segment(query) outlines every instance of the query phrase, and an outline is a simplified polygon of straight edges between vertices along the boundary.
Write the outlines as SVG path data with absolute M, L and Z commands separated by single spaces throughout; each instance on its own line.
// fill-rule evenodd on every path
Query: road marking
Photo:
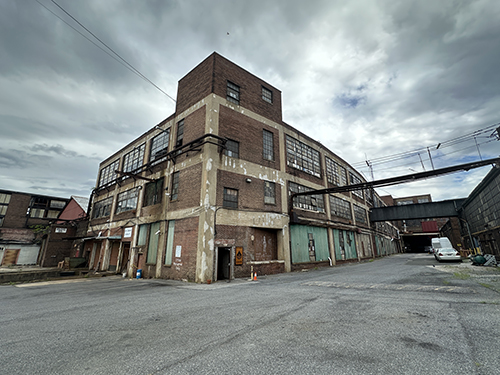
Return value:
M 333 288 L 356 289 L 379 289 L 403 291 L 413 291 L 434 292 L 436 291 L 452 293 L 476 293 L 473 289 L 454 286 L 432 286 L 408 284 L 400 285 L 402 284 L 377 284 L 345 283 L 335 282 L 313 281 L 300 284 L 307 286 L 326 287 Z

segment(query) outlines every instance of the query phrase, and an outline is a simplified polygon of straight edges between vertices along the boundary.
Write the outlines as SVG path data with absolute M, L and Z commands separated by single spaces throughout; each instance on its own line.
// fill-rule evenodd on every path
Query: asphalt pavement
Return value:
M 368 262 L 262 277 L 257 282 L 242 279 L 208 285 L 156 279 L 142 280 L 109 277 L 94 279 L 78 279 L 0 286 L 0 374 L 12 374 L 315 374 L 496 374 L 500 366 L 500 359 L 497 353 L 500 330 L 499 269 L 474 267 L 466 263 L 441 264 L 428 254 L 401 254 Z

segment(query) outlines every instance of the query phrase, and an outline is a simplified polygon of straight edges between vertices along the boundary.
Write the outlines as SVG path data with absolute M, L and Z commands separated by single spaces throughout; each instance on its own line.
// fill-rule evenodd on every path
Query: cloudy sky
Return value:
M 0 0 L 0 189 L 69 197 L 75 195 L 89 196 L 96 179 L 99 162 L 174 112 L 175 104 L 170 98 L 142 79 L 76 32 L 70 25 L 105 49 L 60 8 L 66 11 L 166 93 L 175 98 L 178 80 L 215 51 L 283 91 L 283 120 L 324 144 L 371 179 L 366 159 L 373 165 L 373 176 L 378 179 L 432 169 L 428 148 L 435 168 L 495 157 L 500 154 L 500 143 L 491 135 L 500 121 L 500 2 L 493 0 L 457 1 L 277 0 L 273 1 L 201 0 L 55 0 Z M 488 171 L 489 166 L 464 173 L 378 190 L 381 195 L 390 193 L 396 197 L 431 193 L 435 201 L 467 196 Z M 381 157 L 402 154 L 388 163 L 381 163 Z

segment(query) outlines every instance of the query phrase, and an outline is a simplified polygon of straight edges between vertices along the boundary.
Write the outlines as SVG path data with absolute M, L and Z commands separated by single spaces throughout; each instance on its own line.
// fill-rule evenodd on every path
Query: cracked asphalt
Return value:
M 166 280 L 132 280 L 110 277 L 0 286 L 1 361 L 0 373 L 8 374 L 344 374 L 495 374 L 499 370 L 498 341 L 500 330 L 500 273 L 497 269 L 471 266 L 467 263 L 441 264 L 428 254 L 402 254 L 372 261 L 299 272 L 261 277 L 255 282 L 242 279 L 205 285 Z

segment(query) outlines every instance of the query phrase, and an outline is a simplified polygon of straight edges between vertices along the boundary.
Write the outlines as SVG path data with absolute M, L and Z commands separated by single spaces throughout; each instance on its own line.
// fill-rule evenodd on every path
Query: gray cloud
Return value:
M 496 73 L 500 54 L 500 3 L 489 0 L 448 2 L 346 1 L 231 1 L 134 1 L 130 0 L 73 2 L 60 0 L 61 5 L 134 66 L 172 96 L 176 95 L 177 81 L 212 52 L 216 51 L 282 90 L 284 120 L 330 148 L 351 163 L 432 145 L 498 122 L 500 76 Z M 47 193 L 87 195 L 95 181 L 99 162 L 174 112 L 174 103 L 86 40 L 37 3 L 8 0 L 0 3 L 0 87 L 0 177 L 3 188 L 18 190 L 38 189 Z M 460 195 L 472 189 L 480 173 L 474 173 L 475 179 L 463 178 L 458 187 L 455 180 L 443 178 L 454 191 L 437 183 L 398 188 L 398 194 L 419 189 L 427 189 L 443 199 L 451 194 Z M 435 153 L 436 165 L 449 165 L 479 156 L 474 142 Z M 422 167 L 419 158 L 415 157 L 404 166 L 382 165 L 375 168 L 375 175 L 380 178 Z M 498 142 L 485 143 L 479 139 L 482 157 L 498 155 Z M 76 25 L 49 1 L 39 0 L 69 23 Z M 430 160 L 423 154 L 424 165 L 429 168 Z M 370 170 L 360 168 L 369 177 Z

